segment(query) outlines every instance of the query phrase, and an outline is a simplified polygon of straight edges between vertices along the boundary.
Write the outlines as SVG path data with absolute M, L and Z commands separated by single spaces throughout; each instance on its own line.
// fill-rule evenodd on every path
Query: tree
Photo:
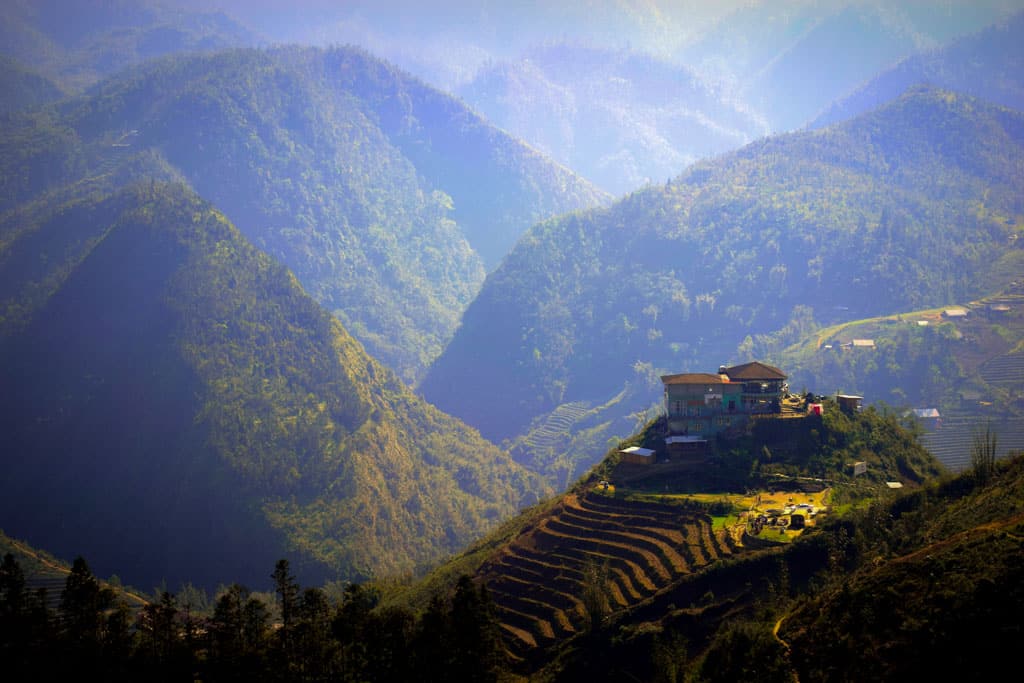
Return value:
M 293 638 L 296 665 L 300 676 L 304 680 L 323 680 L 332 678 L 335 672 L 332 663 L 337 649 L 331 635 L 331 604 L 322 590 L 317 588 L 307 588 L 303 593 L 297 607 Z
M 491 681 L 496 679 L 501 661 L 500 635 L 491 600 L 484 584 L 477 587 L 467 574 L 459 578 L 453 598 L 449 617 L 450 643 L 452 651 L 452 662 L 451 679 L 465 681 Z
M 281 627 L 277 634 L 281 652 L 284 660 L 283 665 L 285 669 L 290 669 L 294 662 L 294 640 L 293 636 L 295 615 L 298 606 L 300 587 L 290 570 L 288 559 L 281 559 L 276 563 L 274 571 L 271 576 L 274 582 L 281 618 Z
M 262 670 L 262 661 L 265 655 L 264 643 L 269 621 L 269 612 L 259 599 L 252 596 L 247 588 L 237 583 L 231 585 L 217 600 L 213 617 L 210 624 L 211 646 L 211 664 L 214 670 L 227 678 L 234 677 L 244 678 L 247 674 L 257 675 Z
M 75 560 L 62 592 L 59 610 L 61 619 L 62 634 L 69 643 L 84 648 L 98 647 L 104 635 L 104 611 L 113 605 L 113 594 L 110 589 L 102 587 L 91 571 L 84 558 L 79 556 Z
M 16 558 L 10 553 L 6 553 L 0 566 L 0 623 L 4 627 L 18 622 L 26 607 L 26 586 L 24 574 Z
M 139 631 L 146 656 L 150 657 L 154 662 L 165 663 L 170 659 L 178 643 L 177 630 L 177 621 L 178 609 L 176 600 L 169 592 L 163 591 L 158 602 L 148 604 L 143 608 L 139 617 Z
M 26 642 L 27 628 L 28 596 L 24 574 L 17 560 L 11 553 L 6 553 L 0 566 L 0 654 L 5 662 L 10 662 L 22 655 Z
M 994 473 L 995 467 L 998 440 L 997 435 L 992 428 L 991 422 L 987 421 L 983 427 L 975 427 L 972 437 L 971 458 L 972 469 L 975 477 L 981 484 L 988 481 Z

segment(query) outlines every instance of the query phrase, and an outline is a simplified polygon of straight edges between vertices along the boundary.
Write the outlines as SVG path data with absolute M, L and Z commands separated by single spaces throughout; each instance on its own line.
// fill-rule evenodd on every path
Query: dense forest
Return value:
M 290 268 L 310 294 L 337 316 L 372 353 L 413 384 L 452 335 L 460 314 L 480 286 L 485 273 L 533 221 L 599 202 L 605 197 L 584 181 L 484 122 L 460 103 L 359 50 L 282 48 L 269 51 L 248 50 L 159 60 L 99 84 L 83 96 L 13 118 L 0 140 L 1 208 L 7 209 L 79 180 L 109 180 L 128 164 L 153 157 L 226 213 L 251 241 Z
M 103 2 L 84 0 L 9 0 L 0 7 L 0 40 L 4 54 L 32 67 L 68 92 L 80 92 L 101 79 L 125 68 L 165 54 L 194 51 L 223 49 L 234 46 L 256 44 L 258 37 L 239 22 L 223 13 L 204 8 L 182 9 L 160 0 L 115 0 Z
M 833 128 L 769 138 L 715 160 L 694 165 L 673 182 L 630 194 L 611 208 L 573 214 L 535 226 L 491 276 L 464 316 L 461 328 L 420 387 L 428 401 L 480 428 L 485 437 L 500 441 L 526 432 L 532 421 L 570 403 L 599 406 L 640 378 L 654 376 L 654 390 L 647 388 L 647 402 L 657 397 L 657 372 L 712 371 L 724 362 L 750 360 L 757 349 L 753 334 L 774 334 L 779 343 L 794 343 L 818 324 L 951 302 L 990 292 L 1018 277 L 1024 257 L 1019 244 L 1024 148 L 1024 122 L 1020 114 L 946 91 L 921 87 L 880 109 Z M 468 378 L 482 376 L 490 381 L 472 387 Z M 628 404 L 630 411 L 647 404 L 641 397 Z
M 96 567 L 140 584 L 189 580 L 212 587 L 228 579 L 252 581 L 254 567 L 271 562 L 286 549 L 295 554 L 300 575 L 325 579 L 405 572 L 455 550 L 548 489 L 473 431 L 413 396 L 393 373 L 376 363 L 333 317 L 307 296 L 290 272 L 248 243 L 222 214 L 179 184 L 145 183 L 109 195 L 95 194 L 36 209 L 30 220 L 18 213 L 2 226 L 0 256 L 0 352 L 3 358 L 0 421 L 8 445 L 0 508 L 5 524 L 29 540 L 65 556 L 87 547 Z

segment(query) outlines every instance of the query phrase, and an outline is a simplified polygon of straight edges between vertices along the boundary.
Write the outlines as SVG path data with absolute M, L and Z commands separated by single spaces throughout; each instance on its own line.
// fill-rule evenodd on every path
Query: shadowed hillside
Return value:
M 473 431 L 412 396 L 397 377 L 370 358 L 331 316 L 306 295 L 290 272 L 250 245 L 220 213 L 179 185 L 145 184 L 109 196 L 97 195 L 44 207 L 0 225 L 0 360 L 0 412 L 7 456 L 0 511 L 6 530 L 62 556 L 87 555 L 102 575 L 115 573 L 140 586 L 189 580 L 211 587 L 230 580 L 265 582 L 264 568 L 288 553 L 305 576 L 325 579 L 407 571 L 458 549 L 546 489 Z

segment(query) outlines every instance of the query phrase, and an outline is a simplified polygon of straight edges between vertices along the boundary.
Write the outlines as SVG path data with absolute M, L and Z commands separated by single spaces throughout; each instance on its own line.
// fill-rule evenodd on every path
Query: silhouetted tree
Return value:
M 290 570 L 288 559 L 281 559 L 276 563 L 274 571 L 271 576 L 274 582 L 281 619 L 281 626 L 276 635 L 276 651 L 281 659 L 280 664 L 282 672 L 289 671 L 295 666 L 295 656 L 293 639 L 294 621 L 299 599 L 300 587 Z

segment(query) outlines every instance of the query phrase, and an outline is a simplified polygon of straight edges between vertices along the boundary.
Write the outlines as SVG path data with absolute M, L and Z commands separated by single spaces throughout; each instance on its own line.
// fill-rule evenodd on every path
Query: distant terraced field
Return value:
M 972 412 L 962 411 L 949 411 L 943 416 L 941 428 L 923 434 L 921 442 L 938 460 L 952 472 L 960 472 L 971 467 L 971 452 L 975 431 L 985 424 L 985 419 Z M 1024 417 L 1005 417 L 991 421 L 991 426 L 997 437 L 997 456 L 1003 458 L 1012 452 L 1024 451 Z
M 985 362 L 979 369 L 979 373 L 984 380 L 990 384 L 1017 388 L 1024 387 L 1024 353 L 1008 353 Z
M 567 494 L 555 511 L 519 537 L 498 556 L 485 563 L 479 573 L 492 596 L 509 651 L 520 657 L 535 648 L 550 645 L 583 629 L 589 618 L 582 599 L 588 574 L 593 576 L 595 568 L 604 576 L 602 589 L 613 611 L 627 608 L 669 586 L 673 581 L 738 550 L 726 533 L 714 533 L 710 516 L 683 507 L 610 498 L 595 493 Z

